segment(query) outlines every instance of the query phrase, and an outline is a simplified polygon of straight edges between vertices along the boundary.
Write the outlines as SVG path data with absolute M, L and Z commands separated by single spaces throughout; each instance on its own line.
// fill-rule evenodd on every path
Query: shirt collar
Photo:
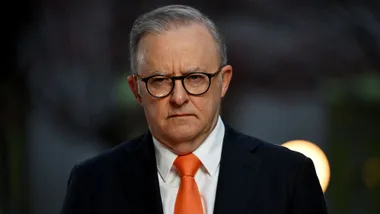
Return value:
M 221 156 L 223 140 L 224 136 L 225 128 L 220 116 L 219 117 L 216 125 L 213 130 L 201 145 L 193 152 L 200 160 L 210 176 L 214 175 L 219 165 Z M 168 149 L 164 144 L 160 143 L 153 136 L 153 142 L 154 144 L 158 171 L 163 180 L 166 182 L 174 162 L 177 157 L 178 156 Z
M 158 171 L 163 180 L 166 182 L 167 179 L 172 166 L 177 156 L 176 154 L 169 150 L 169 148 L 165 145 L 161 143 L 158 142 L 156 138 L 153 137 L 153 141 L 155 149 L 156 158 L 157 166 Z

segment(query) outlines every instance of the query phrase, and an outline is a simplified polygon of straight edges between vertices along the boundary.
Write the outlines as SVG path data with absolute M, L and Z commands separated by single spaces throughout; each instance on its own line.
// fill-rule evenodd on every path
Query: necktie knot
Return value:
M 180 173 L 181 177 L 185 176 L 189 176 L 194 177 L 201 164 L 200 160 L 192 153 L 189 153 L 191 154 L 180 156 L 178 156 L 174 162 L 175 167 L 176 166 Z

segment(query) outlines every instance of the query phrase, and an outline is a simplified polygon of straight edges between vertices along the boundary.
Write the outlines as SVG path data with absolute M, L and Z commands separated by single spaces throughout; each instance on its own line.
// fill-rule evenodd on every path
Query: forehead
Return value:
M 167 31 L 162 32 L 158 34 L 148 34 L 143 37 L 140 42 L 138 54 L 138 60 L 137 62 L 139 70 L 142 72 L 157 70 L 167 73 L 173 73 L 177 71 L 181 71 L 186 70 L 192 67 L 198 67 L 202 69 L 215 69 L 215 66 L 218 66 L 219 58 L 216 42 L 215 41 L 207 28 L 200 24 L 191 24 L 191 25 L 175 27 Z

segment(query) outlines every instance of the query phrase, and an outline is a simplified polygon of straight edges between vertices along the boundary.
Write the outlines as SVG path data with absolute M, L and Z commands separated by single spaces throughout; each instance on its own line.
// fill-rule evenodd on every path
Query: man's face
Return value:
M 192 152 L 195 142 L 202 141 L 212 130 L 216 124 L 220 109 L 221 99 L 226 93 L 232 74 L 232 70 L 231 66 L 225 66 L 217 76 L 211 78 L 211 84 L 209 90 L 204 94 L 197 96 L 188 94 L 184 88 L 180 80 L 175 81 L 175 85 L 173 91 L 167 96 L 163 98 L 156 98 L 150 95 L 147 90 L 144 82 L 131 77 L 129 79 L 129 83 L 137 99 L 143 107 L 148 124 L 152 133 L 160 142 L 165 144 L 177 153 L 181 153 Z M 157 34 L 149 34 L 144 36 L 140 42 L 137 64 L 138 72 L 141 77 L 148 77 L 157 74 L 161 74 L 169 76 L 182 76 L 193 70 L 212 74 L 217 72 L 220 66 L 219 57 L 216 44 L 208 30 L 202 25 L 196 24 L 176 28 Z

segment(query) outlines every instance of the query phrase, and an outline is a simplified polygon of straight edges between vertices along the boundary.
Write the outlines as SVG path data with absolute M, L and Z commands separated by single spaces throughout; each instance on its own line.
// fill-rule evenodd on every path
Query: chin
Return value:
M 199 135 L 200 131 L 199 127 L 186 125 L 180 125 L 173 127 L 168 130 L 165 131 L 168 132 L 168 136 L 173 140 L 179 142 L 189 141 L 194 139 L 195 137 Z

